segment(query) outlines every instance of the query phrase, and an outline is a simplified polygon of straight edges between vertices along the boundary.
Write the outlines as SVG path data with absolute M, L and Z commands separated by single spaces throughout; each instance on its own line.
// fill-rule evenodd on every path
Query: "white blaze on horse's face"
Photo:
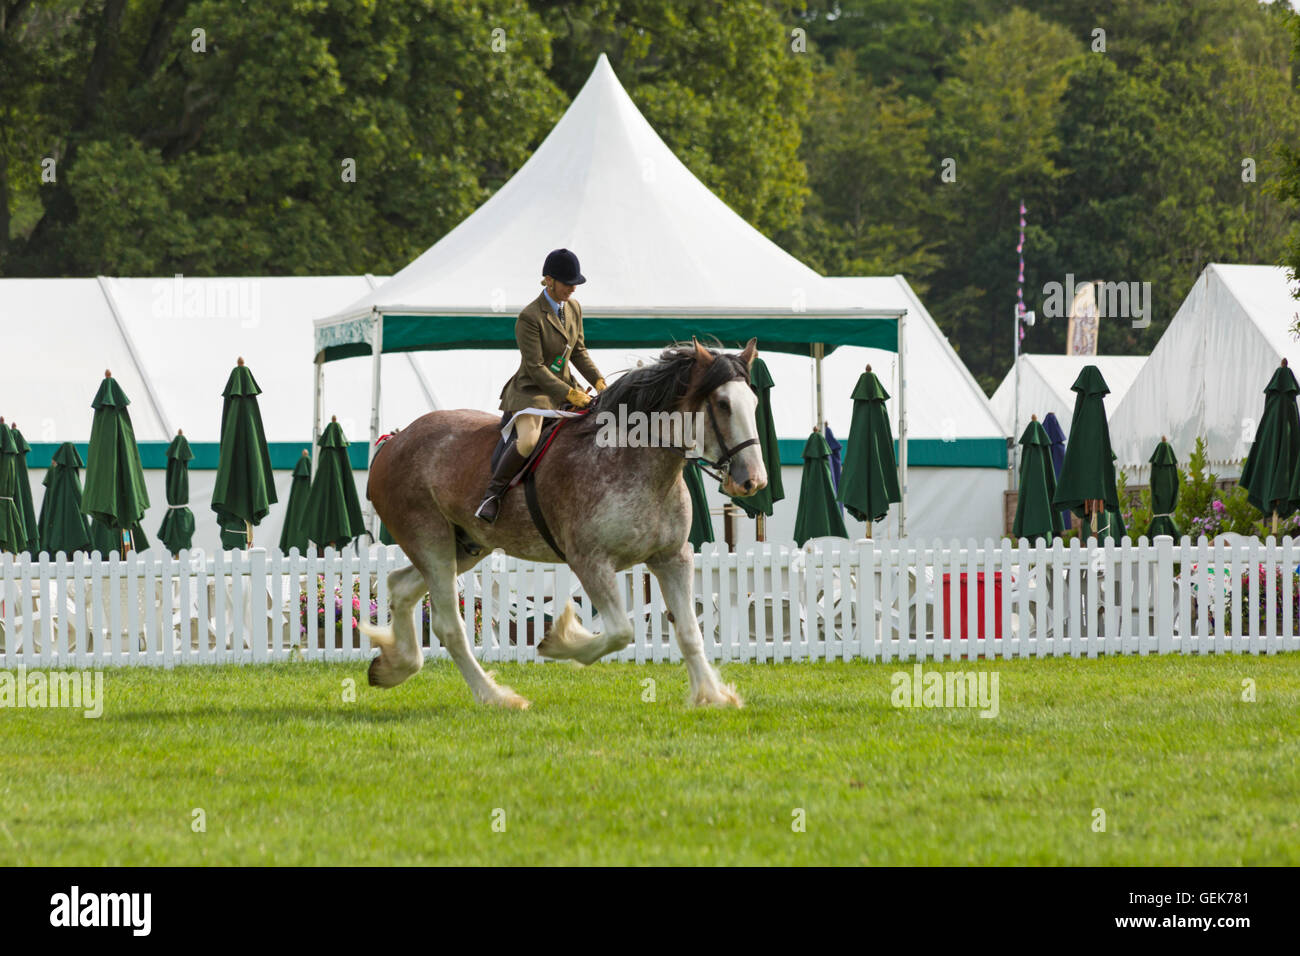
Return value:
M 718 428 L 728 448 L 734 448 L 744 442 L 758 437 L 756 418 L 758 399 L 752 388 L 744 381 L 734 379 L 716 389 L 711 397 L 717 417 Z M 730 461 L 729 474 L 723 485 L 724 493 L 734 497 L 749 497 L 765 487 L 768 479 L 761 452 L 761 445 L 756 443 L 740 449 Z M 709 429 L 705 432 L 706 450 L 710 458 L 717 460 L 726 453 L 724 449 L 711 447 L 717 443 L 717 436 Z

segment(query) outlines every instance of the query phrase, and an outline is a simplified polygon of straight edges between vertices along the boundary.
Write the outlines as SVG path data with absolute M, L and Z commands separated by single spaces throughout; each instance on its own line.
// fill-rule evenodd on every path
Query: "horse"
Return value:
M 643 562 L 657 578 L 689 676 L 692 704 L 743 707 L 734 685 L 725 685 L 705 656 L 694 600 L 694 553 L 688 541 L 692 510 L 683 475 L 686 449 L 666 441 L 601 441 L 601 428 L 622 410 L 631 422 L 634 411 L 663 425 L 675 411 L 709 423 L 695 434 L 694 451 L 721 474 L 725 494 L 747 498 L 766 486 L 767 477 L 757 434 L 757 395 L 749 383 L 749 368 L 758 350 L 753 338 L 739 354 L 716 351 L 695 342 L 668 346 L 655 362 L 624 372 L 593 400 L 586 413 L 559 424 L 534 475 L 537 500 L 552 537 L 598 611 L 604 630 L 594 634 L 580 624 L 570 600 L 537 647 L 539 656 L 588 665 L 629 645 L 634 634 L 615 573 Z M 471 651 L 460 615 L 456 578 L 497 547 L 518 558 L 540 562 L 561 561 L 533 521 L 521 486 L 506 492 L 493 525 L 474 516 L 490 475 L 489 460 L 500 433 L 500 419 L 482 411 L 460 409 L 429 412 L 385 442 L 372 460 L 366 495 L 411 563 L 388 576 L 392 612 L 390 626 L 360 625 L 379 652 L 368 667 L 371 686 L 393 688 L 420 670 L 424 660 L 412 618 L 425 593 L 430 597 L 431 626 L 480 704 L 527 710 L 529 701 L 485 672 Z

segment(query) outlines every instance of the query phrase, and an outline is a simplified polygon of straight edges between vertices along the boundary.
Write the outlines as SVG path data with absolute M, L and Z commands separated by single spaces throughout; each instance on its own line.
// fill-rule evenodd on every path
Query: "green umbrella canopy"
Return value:
M 1088 524 L 1090 518 L 1085 511 L 1085 501 L 1102 500 L 1106 511 L 1118 511 L 1115 469 L 1103 399 L 1110 391 L 1097 367 L 1091 364 L 1082 370 L 1072 388 L 1076 393 L 1076 401 L 1063 464 L 1058 478 L 1053 503 L 1059 508 L 1068 508 Z
M 1238 484 L 1247 489 L 1247 500 L 1267 518 L 1276 510 L 1279 517 L 1285 517 L 1292 513 L 1299 503 L 1296 485 L 1300 477 L 1297 473 L 1297 455 L 1300 450 L 1300 414 L 1297 409 L 1296 397 L 1300 386 L 1284 358 L 1266 388 L 1263 414 Z
M 281 552 L 286 554 L 295 546 L 301 554 L 306 554 L 309 545 L 308 538 L 303 524 L 311 488 L 311 470 L 309 454 L 305 448 L 293 471 L 283 527 L 279 545 Z
M 1179 492 L 1179 481 L 1176 455 L 1163 435 L 1161 440 L 1149 460 L 1152 467 L 1150 480 L 1151 498 L 1153 516 L 1146 533 L 1152 541 L 1156 536 L 1167 535 L 1177 539 L 1181 537 L 1181 532 L 1172 516 L 1177 503 Z
M 167 449 L 166 494 L 168 507 L 157 535 L 170 553 L 175 554 L 192 547 L 195 519 L 189 506 L 189 486 L 188 475 L 189 463 L 194 457 L 187 440 L 180 429 Z
M 243 359 L 239 358 L 227 381 L 224 392 L 219 460 L 212 498 L 212 506 L 223 529 L 236 527 L 236 522 L 257 525 L 277 500 L 266 439 L 257 399 L 261 391 Z
M 129 399 L 107 371 L 92 405 L 95 410 L 88 450 L 82 510 L 111 529 L 131 529 L 134 533 L 149 504 L 140 458 L 128 409 Z M 147 545 L 142 535 L 134 541 L 135 550 L 143 550 Z
M 302 527 L 308 538 L 322 550 L 329 544 L 341 549 L 366 530 L 347 453 L 348 442 L 335 417 L 322 433 L 319 445 L 320 455 L 316 475 L 312 483 Z
M 32 494 L 26 457 L 32 448 L 25 439 L 15 423 L 11 429 L 18 450 L 17 469 L 18 493 L 21 499 L 19 503 L 24 519 L 24 525 L 26 537 L 26 550 L 33 554 L 39 554 L 42 550 L 40 546 L 39 523 Z
M 44 550 L 52 555 L 63 553 L 69 556 L 79 551 L 88 552 L 92 550 L 90 531 L 86 517 L 81 511 L 82 489 L 79 474 L 83 462 L 74 444 L 65 441 L 56 451 L 43 481 L 45 489 L 38 521 L 40 541 Z
M 89 524 L 92 551 L 98 551 L 102 557 L 107 558 L 111 553 L 122 553 L 122 535 L 119 529 L 110 528 L 97 519 L 91 518 Z M 138 521 L 131 529 L 131 542 L 135 551 L 145 551 L 149 546 L 149 541 Z
M 885 403 L 890 396 L 868 364 L 865 372 L 860 376 L 851 396 L 854 404 L 846 455 L 841 476 L 838 498 L 853 517 L 862 521 L 872 522 L 884 519 L 890 504 L 901 500 L 891 429 Z
M 18 460 L 20 456 L 11 428 L 0 419 L 0 550 L 18 554 L 26 549 L 26 529 L 21 507 L 21 497 L 18 490 Z
M 759 514 L 772 515 L 774 504 L 784 498 L 779 448 L 771 406 L 771 390 L 774 386 L 774 382 L 764 361 L 756 355 L 750 366 L 750 383 L 757 393 L 756 425 L 765 469 L 767 474 L 767 485 L 753 496 L 730 499 L 752 518 Z
M 692 521 L 689 536 L 689 540 L 694 550 L 698 551 L 703 543 L 715 541 L 713 528 L 709 511 L 707 497 L 698 460 L 690 459 L 685 464 L 683 475 L 691 500 L 692 510 Z
M 820 431 L 813 430 L 803 450 L 803 466 L 794 533 L 796 542 L 801 546 L 810 538 L 828 536 L 848 537 L 847 531 L 836 503 L 830 468 L 830 449 Z
M 1062 532 L 1063 525 L 1059 508 L 1054 507 L 1052 502 L 1056 489 L 1055 477 L 1051 459 L 1051 439 L 1035 414 L 1018 442 L 1023 448 L 1021 456 L 1017 507 L 1012 530 L 1015 537 L 1032 541 L 1041 538 L 1050 541 Z

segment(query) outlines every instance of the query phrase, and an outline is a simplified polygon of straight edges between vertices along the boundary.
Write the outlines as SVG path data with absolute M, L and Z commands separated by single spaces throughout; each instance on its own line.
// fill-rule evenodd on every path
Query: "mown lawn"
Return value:
M 946 664 L 932 669 L 993 668 L 999 674 L 1000 714 L 985 720 L 974 710 L 894 708 L 890 698 L 896 664 L 834 663 L 724 666 L 748 703 L 742 711 L 701 711 L 685 707 L 686 675 L 680 665 L 502 665 L 497 676 L 534 702 L 528 713 L 477 708 L 451 664 L 435 663 L 395 691 L 371 690 L 360 665 L 297 664 L 105 671 L 105 711 L 97 721 L 75 711 L 0 709 L 0 864 L 1300 864 L 1300 655 L 1271 657 L 1060 659 Z M 1254 680 L 1256 702 L 1241 700 L 1246 678 Z M 1105 832 L 1094 832 L 1094 809 L 1105 810 Z M 195 808 L 202 809 L 207 829 L 194 831 Z M 355 681 L 356 702 L 344 701 L 347 680 Z M 653 678 L 655 701 L 642 700 Z M 805 832 L 792 829 L 801 809 Z

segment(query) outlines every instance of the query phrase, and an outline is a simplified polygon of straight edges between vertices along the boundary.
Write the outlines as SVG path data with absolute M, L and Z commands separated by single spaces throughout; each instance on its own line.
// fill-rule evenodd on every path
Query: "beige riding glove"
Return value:
M 590 396 L 585 392 L 575 387 L 571 387 L 568 392 L 566 398 L 569 404 L 581 408 L 588 406 L 592 400 Z

